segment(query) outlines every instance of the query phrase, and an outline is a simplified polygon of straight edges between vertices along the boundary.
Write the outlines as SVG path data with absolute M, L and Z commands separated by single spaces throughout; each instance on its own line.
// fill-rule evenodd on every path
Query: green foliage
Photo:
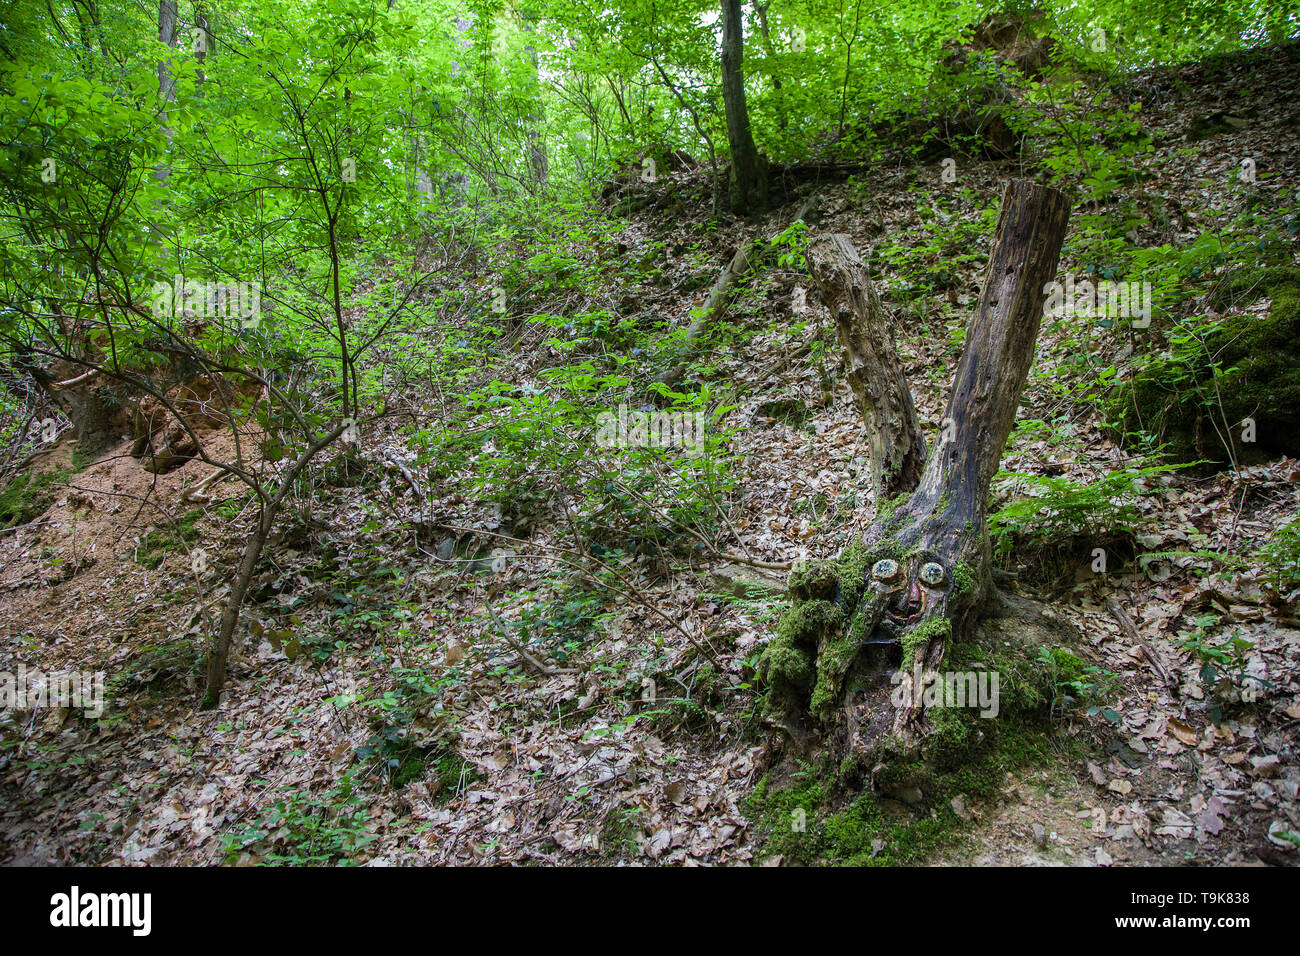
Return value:
M 1179 320 L 1170 334 L 1168 354 L 1148 363 L 1133 376 L 1132 383 L 1116 390 L 1108 405 L 1123 434 L 1144 431 L 1167 443 L 1169 456 L 1176 461 L 1240 465 L 1253 443 L 1280 451 L 1298 451 L 1295 435 L 1300 422 L 1300 376 L 1296 343 L 1300 340 L 1300 271 L 1293 268 L 1244 268 L 1232 273 L 1219 294 L 1224 305 L 1271 293 L 1274 306 L 1265 320 L 1253 315 L 1190 316 Z
M 1023 558 L 1026 553 L 1084 537 L 1094 541 L 1130 537 L 1141 524 L 1141 512 L 1137 505 L 1138 497 L 1153 492 L 1153 479 L 1178 467 L 1165 463 L 1118 469 L 1084 482 L 1061 476 L 999 472 L 997 480 L 1028 491 L 1027 495 L 1010 499 L 990 515 L 989 526 L 995 555 L 1005 558 L 1014 553 Z
M 808 239 L 808 225 L 801 220 L 797 220 L 772 239 L 770 247 L 777 255 L 777 266 L 801 273 L 805 265 L 805 250 Z
M 1274 687 L 1273 683 L 1248 672 L 1255 643 L 1240 636 L 1236 628 L 1216 643 L 1211 638 L 1221 622 L 1219 614 L 1210 613 L 1196 616 L 1193 620 L 1193 630 L 1184 633 L 1183 645 L 1201 662 L 1200 677 L 1209 694 L 1208 709 L 1211 720 L 1217 725 L 1222 723 L 1224 707 L 1236 700 L 1253 702 L 1263 690 Z
M 1277 595 L 1284 595 L 1300 586 L 1300 517 L 1277 530 L 1257 552 L 1257 556 L 1262 562 L 1268 576 L 1267 580 Z
M 1119 724 L 1122 718 L 1114 709 L 1105 705 L 1106 700 L 1119 689 L 1118 680 L 1113 672 L 1091 665 L 1087 665 L 1069 650 L 1059 648 L 1041 648 L 1036 661 L 1044 671 L 1047 685 L 1050 689 L 1050 712 L 1053 717 L 1087 705 L 1087 716 L 1100 716 L 1110 723 Z
M 505 621 L 505 626 L 518 631 L 517 640 L 526 647 L 533 640 L 544 643 L 549 655 L 562 662 L 582 646 L 584 642 L 601 631 L 610 615 L 608 590 L 582 582 L 569 581 L 560 585 L 560 593 L 550 600 L 525 606 L 518 621 Z M 600 557 L 603 562 L 617 561 L 618 553 L 603 551 Z M 597 574 L 597 580 L 609 577 Z
M 1105 84 L 1085 84 L 1071 66 L 1060 66 L 1041 78 L 1027 81 L 1023 102 L 1012 110 L 1013 122 L 1032 139 L 1041 139 L 1042 163 L 1054 184 L 1076 191 L 1086 200 L 1095 202 L 1105 200 L 1124 182 L 1131 182 L 1138 157 L 1152 148 L 1150 138 L 1142 135 L 1138 118 L 1141 108 L 1140 101 L 1125 105 L 1114 102 Z
M 910 303 L 933 299 L 937 294 L 956 290 L 964 267 L 973 267 L 987 261 L 988 242 L 997 219 L 997 203 L 980 203 L 972 190 L 964 188 L 950 195 L 937 195 L 930 189 L 914 185 L 908 191 L 923 225 L 919 233 L 886 240 L 875 249 L 875 257 L 888 269 L 902 277 L 890 298 Z M 954 322 L 955 333 L 964 331 L 964 321 Z M 973 217 L 966 212 L 972 205 L 979 209 Z M 954 350 L 960 350 L 961 340 L 953 341 Z
M 293 785 L 280 788 L 287 794 L 262 810 L 253 825 L 221 835 L 227 862 L 233 864 L 243 851 L 257 852 L 262 865 L 279 866 L 296 866 L 353 865 L 356 853 L 377 837 L 366 829 L 365 799 L 357 790 L 353 771 L 344 772 L 339 782 L 320 798 Z

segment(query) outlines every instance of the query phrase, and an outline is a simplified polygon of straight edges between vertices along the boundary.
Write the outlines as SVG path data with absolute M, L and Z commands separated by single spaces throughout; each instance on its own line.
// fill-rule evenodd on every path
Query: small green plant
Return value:
M 1255 644 L 1239 635 L 1236 628 L 1218 643 L 1211 640 L 1213 632 L 1221 622 L 1218 614 L 1208 613 L 1196 616 L 1193 620 L 1193 629 L 1182 643 L 1201 663 L 1200 676 L 1205 687 L 1209 692 L 1208 709 L 1212 721 L 1217 725 L 1222 723 L 1223 709 L 1234 697 L 1248 703 L 1257 697 L 1260 690 L 1274 686 L 1271 682 L 1247 672 Z
M 777 255 L 778 265 L 783 268 L 800 271 L 805 267 L 805 251 L 808 235 L 808 225 L 801 220 L 797 220 L 772 239 L 771 248 Z
M 1086 665 L 1075 655 L 1063 649 L 1043 647 L 1035 660 L 1044 670 L 1052 695 L 1049 712 L 1051 716 L 1060 716 L 1087 703 L 1086 715 L 1090 717 L 1099 716 L 1111 723 L 1120 723 L 1120 715 L 1112 708 L 1104 705 L 1116 685 L 1116 676 L 1113 672 L 1096 666 Z
M 1279 529 L 1256 553 L 1262 568 L 1268 574 L 1267 583 L 1277 595 L 1282 596 L 1300 587 L 1300 517 Z
M 646 812 L 641 807 L 617 807 L 608 814 L 600 834 L 600 849 L 605 853 L 613 856 L 634 855 L 639 851 L 638 838 L 643 829 L 642 815 Z
M 354 865 L 357 852 L 377 837 L 366 829 L 364 802 L 356 790 L 352 770 L 344 773 L 338 784 L 322 797 L 314 797 L 293 786 L 281 787 L 287 794 L 263 811 L 255 824 L 242 830 L 233 830 L 221 837 L 228 864 L 236 860 L 241 852 L 265 846 L 268 851 L 260 855 L 262 865 L 281 866 Z
M 475 770 L 454 749 L 454 738 L 445 728 L 435 729 L 426 716 L 436 713 L 439 700 L 445 689 L 458 683 L 460 678 L 451 673 L 435 679 L 422 669 L 396 665 L 382 650 L 376 650 L 378 665 L 369 672 L 376 676 L 385 675 L 394 682 L 391 687 L 346 701 L 369 712 L 373 732 L 364 745 L 355 749 L 358 759 L 376 762 L 391 785 L 396 789 L 417 780 L 428 779 L 430 791 L 441 801 L 450 798 L 475 778 Z
M 584 581 L 570 580 L 553 599 L 539 604 L 531 604 L 524 607 L 519 620 L 502 622 L 505 627 L 517 630 L 520 643 L 527 645 L 533 641 L 545 641 L 549 646 L 549 653 L 562 663 L 587 640 L 599 631 L 609 616 L 607 594 L 604 590 L 590 586 Z

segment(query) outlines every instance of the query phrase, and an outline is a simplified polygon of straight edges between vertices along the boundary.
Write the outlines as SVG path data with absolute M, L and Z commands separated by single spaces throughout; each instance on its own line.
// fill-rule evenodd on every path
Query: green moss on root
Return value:
M 822 634 L 834 629 L 842 623 L 843 615 L 837 605 L 821 599 L 798 602 L 783 614 L 778 624 L 777 633 L 763 653 L 758 666 L 758 676 L 772 688 L 768 698 L 769 712 L 775 714 L 802 702 L 812 690 L 816 677 L 815 657 Z
M 856 766 L 841 766 L 838 776 L 833 767 L 805 765 L 788 787 L 775 787 L 769 775 L 763 778 L 744 806 L 766 855 L 782 854 L 785 863 L 800 865 L 884 866 L 920 863 L 938 848 L 958 840 L 966 824 L 955 812 L 951 802 L 960 795 L 967 803 L 984 801 L 997 796 L 1009 770 L 1033 764 L 1046 764 L 1052 757 L 1043 726 L 1036 723 L 982 721 L 969 714 L 947 712 L 931 735 L 939 738 L 933 757 L 891 765 L 887 774 L 875 777 L 875 791 L 853 793 L 846 785 L 846 772 L 856 773 Z M 883 795 L 895 786 L 920 785 L 927 796 L 925 805 L 907 808 Z
M 951 634 L 951 621 L 939 614 L 935 614 L 903 635 L 901 639 L 903 654 L 902 665 L 905 670 L 912 668 L 916 662 L 918 652 L 922 652 L 932 642 L 938 640 L 947 640 Z
M 818 656 L 816 684 L 811 698 L 810 709 L 814 715 L 824 720 L 832 715 L 839 701 L 843 679 L 857 655 L 862 642 L 853 635 L 853 628 L 849 627 L 847 633 L 835 635 L 824 643 Z
M 761 657 L 757 670 L 759 678 L 770 686 L 767 711 L 772 716 L 810 706 L 826 715 L 832 707 L 841 681 L 865 636 L 866 622 L 859 616 L 851 627 L 846 617 L 855 613 L 864 591 L 871 558 L 863 544 L 850 545 L 835 561 L 804 564 L 790 574 L 789 592 L 794 603 L 780 618 L 777 633 Z

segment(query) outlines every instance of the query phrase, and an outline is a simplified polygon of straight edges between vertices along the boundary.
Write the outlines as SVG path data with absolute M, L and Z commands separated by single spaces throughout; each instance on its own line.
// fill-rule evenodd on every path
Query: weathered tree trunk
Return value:
M 693 320 L 688 328 L 687 339 L 687 351 L 693 353 L 710 328 L 726 313 L 734 288 L 747 274 L 753 266 L 755 256 L 748 242 L 743 241 L 715 281 L 701 311 Z
M 894 510 L 880 513 L 860 544 L 834 564 L 796 571 L 789 584 L 797 603 L 783 620 L 759 667 L 791 717 L 806 709 L 824 725 L 835 725 L 847 749 L 860 749 L 862 735 L 916 738 L 922 731 L 924 709 L 913 692 L 914 676 L 937 670 L 948 644 L 967 639 L 994 597 L 986 513 L 988 491 L 1013 423 L 1033 355 L 1044 304 L 1043 288 L 1055 275 L 1069 214 L 1067 198 L 1058 191 L 1026 181 L 1014 181 L 1006 189 L 980 304 L 969 327 L 939 436 L 909 501 Z M 901 656 L 901 687 L 894 690 L 878 682 L 870 693 L 854 694 L 850 672 L 867 657 L 863 650 Z M 891 371 L 883 368 L 863 372 L 874 379 Z
M 910 391 L 894 346 L 892 320 L 880 301 L 866 267 L 848 235 L 830 234 L 813 238 L 806 251 L 809 272 L 825 305 L 831 310 L 845 356 L 848 380 L 863 418 L 870 448 L 872 489 L 878 507 L 887 500 L 916 487 L 925 459 L 925 448 Z
M 905 663 L 928 671 L 937 668 L 948 641 L 961 636 L 989 596 L 991 563 L 986 517 L 989 488 L 1011 431 L 1034 352 L 1044 306 L 1043 287 L 1055 277 L 1069 216 L 1069 201 L 1062 192 L 1024 180 L 1010 183 L 1005 192 L 981 299 L 969 328 L 945 412 L 940 437 L 929 456 L 919 484 L 907 504 L 868 532 L 867 546 L 896 552 L 900 567 L 897 582 L 872 583 L 872 630 L 887 617 L 904 625 L 899 631 Z M 920 707 L 900 708 L 895 729 L 921 718 Z M 936 564 L 940 574 L 935 586 L 927 581 Z
M 732 212 L 741 215 L 760 211 L 767 205 L 768 181 L 766 160 L 759 154 L 752 136 L 746 101 L 742 68 L 743 54 L 743 24 L 741 0 L 723 0 L 723 33 L 721 57 L 723 95 L 731 159 L 730 202 Z
M 118 438 L 130 417 L 114 396 L 114 390 L 99 376 L 72 360 L 58 359 L 45 369 L 29 355 L 19 354 L 14 363 L 29 373 L 40 388 L 73 424 L 79 452 L 86 455 L 97 455 Z

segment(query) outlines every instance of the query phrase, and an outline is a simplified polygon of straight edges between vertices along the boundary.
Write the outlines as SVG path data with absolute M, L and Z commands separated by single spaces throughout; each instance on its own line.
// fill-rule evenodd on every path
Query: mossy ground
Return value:
M 61 486 L 73 476 L 88 467 L 93 459 L 75 452 L 68 467 L 37 473 L 29 471 L 14 477 L 0 492 L 0 528 L 8 528 L 29 523 L 39 518 L 53 503 Z
M 1166 453 L 1173 462 L 1206 461 L 1215 466 L 1257 458 L 1263 453 L 1300 454 L 1300 269 L 1289 267 L 1241 267 L 1224 281 L 1212 300 L 1216 308 L 1240 307 L 1266 294 L 1273 299 L 1268 316 L 1244 315 L 1230 317 L 1208 331 L 1203 342 L 1192 336 L 1174 344 L 1169 357 L 1148 364 L 1110 397 L 1107 411 L 1125 435 L 1145 430 L 1166 443 Z M 1243 441 L 1243 420 L 1253 419 L 1257 429 L 1254 441 Z
M 996 797 L 1008 771 L 1051 762 L 1064 740 L 1051 735 L 1053 714 L 1065 687 L 1093 680 L 1084 661 L 1063 643 L 1066 633 L 1040 624 L 1026 630 L 1019 622 L 1025 609 L 999 605 L 963 639 L 947 641 L 941 671 L 986 671 L 998 673 L 997 710 L 991 720 L 980 716 L 977 708 L 942 706 L 927 708 L 925 735 L 909 744 L 890 736 L 879 739 L 864 752 L 854 751 L 835 766 L 830 747 L 818 766 L 804 763 L 792 774 L 784 764 L 763 779 L 746 807 L 766 851 L 796 864 L 887 865 L 917 863 L 943 843 L 957 837 L 966 822 L 952 803 L 960 796 L 967 806 Z M 946 618 L 936 616 L 904 637 L 904 663 L 910 668 L 918 649 L 950 625 Z
M 995 798 L 1009 771 L 1032 765 L 1045 765 L 1054 758 L 1045 722 L 983 721 L 967 712 L 944 710 L 933 713 L 934 729 L 928 758 L 891 766 L 888 779 L 875 779 L 877 791 L 862 788 L 853 765 L 837 768 L 801 764 L 786 786 L 775 785 L 770 774 L 761 780 L 745 806 L 767 855 L 781 854 L 787 864 L 808 865 L 887 866 L 919 863 L 937 848 L 959 839 L 966 822 L 952 806 L 958 796 L 969 806 Z M 925 804 L 911 807 L 878 794 L 902 782 L 924 784 Z
M 197 526 L 199 521 L 203 516 L 203 511 L 200 509 L 189 512 L 180 519 L 174 527 L 165 526 L 151 530 L 142 539 L 136 553 L 137 562 L 152 570 L 157 569 L 165 558 L 168 551 L 182 549 L 192 544 L 200 538 L 200 531 Z

